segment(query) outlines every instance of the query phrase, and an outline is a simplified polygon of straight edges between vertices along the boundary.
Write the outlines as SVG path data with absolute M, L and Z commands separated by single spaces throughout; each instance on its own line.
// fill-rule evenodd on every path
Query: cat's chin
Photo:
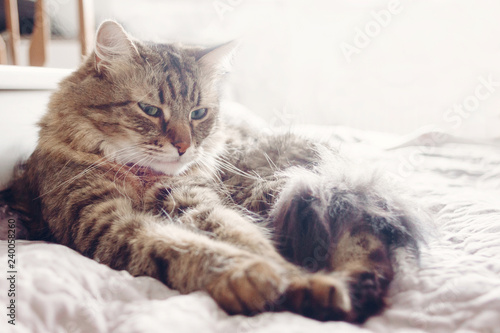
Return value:
M 152 162 L 148 167 L 152 169 L 157 172 L 167 175 L 174 176 L 174 175 L 178 175 L 187 170 L 191 164 L 192 163 L 184 163 L 179 161 L 177 162 L 168 162 L 159 161 L 155 162 Z
M 192 165 L 193 161 L 188 159 L 181 161 L 181 159 L 173 160 L 163 160 L 159 159 L 152 161 L 146 165 L 143 165 L 133 161 L 124 162 L 116 161 L 117 163 L 125 165 L 129 167 L 129 171 L 133 173 L 144 175 L 157 176 L 165 175 L 170 176 L 175 176 L 180 174 L 186 171 Z

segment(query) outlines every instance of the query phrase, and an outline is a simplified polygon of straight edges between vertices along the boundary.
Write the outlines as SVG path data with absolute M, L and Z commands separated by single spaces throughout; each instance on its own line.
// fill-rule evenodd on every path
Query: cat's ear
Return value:
M 109 20 L 102 23 L 99 27 L 96 35 L 95 46 L 95 63 L 97 71 L 100 72 L 105 68 L 109 68 L 112 63 L 119 59 L 130 59 L 139 53 L 131 38 L 125 31 L 120 24 L 111 20 Z
M 211 48 L 201 51 L 198 55 L 198 63 L 202 71 L 210 76 L 221 76 L 226 73 L 230 72 L 232 66 L 232 62 L 234 55 L 240 44 L 239 41 L 230 41 L 230 42 Z

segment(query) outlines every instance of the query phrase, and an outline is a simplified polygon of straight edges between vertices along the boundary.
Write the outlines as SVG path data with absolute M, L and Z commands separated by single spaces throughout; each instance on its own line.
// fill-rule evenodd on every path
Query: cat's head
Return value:
M 49 112 L 41 122 L 40 142 L 48 144 L 55 138 L 70 145 L 74 150 L 100 154 L 109 160 L 128 166 L 140 166 L 170 175 L 181 173 L 198 160 L 206 159 L 208 155 L 215 154 L 221 145 L 219 134 L 219 85 L 221 78 L 228 68 L 228 62 L 234 49 L 234 42 L 208 49 L 170 44 L 141 42 L 129 36 L 117 22 L 107 21 L 98 28 L 94 51 L 80 68 L 62 83 L 59 91 L 53 96 L 49 108 Z

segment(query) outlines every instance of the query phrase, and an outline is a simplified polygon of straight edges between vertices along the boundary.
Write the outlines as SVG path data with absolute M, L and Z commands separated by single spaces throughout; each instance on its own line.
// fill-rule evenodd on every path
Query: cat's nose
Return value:
M 177 148 L 179 156 L 182 156 L 187 150 L 190 146 L 190 143 L 188 142 L 179 142 L 174 144 L 174 146 Z

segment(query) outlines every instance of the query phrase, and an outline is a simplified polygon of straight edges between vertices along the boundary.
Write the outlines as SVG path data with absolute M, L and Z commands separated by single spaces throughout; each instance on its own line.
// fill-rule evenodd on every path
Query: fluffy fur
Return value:
M 219 114 L 219 85 L 234 47 L 231 43 L 210 49 L 144 42 L 133 39 L 114 21 L 102 23 L 97 35 L 95 51 L 76 72 L 62 82 L 59 89 L 52 97 L 47 113 L 41 121 L 38 145 L 10 189 L 12 205 L 26 214 L 31 238 L 59 242 L 116 269 L 125 269 L 134 275 L 149 275 L 184 293 L 205 290 L 229 313 L 253 314 L 258 312 L 290 310 L 316 319 L 360 322 L 382 309 L 388 286 L 393 276 L 392 251 L 401 246 L 416 249 L 415 213 L 377 175 L 353 174 L 353 168 L 333 148 L 293 135 L 256 135 L 250 128 L 225 126 Z M 192 111 L 206 110 L 200 119 Z

